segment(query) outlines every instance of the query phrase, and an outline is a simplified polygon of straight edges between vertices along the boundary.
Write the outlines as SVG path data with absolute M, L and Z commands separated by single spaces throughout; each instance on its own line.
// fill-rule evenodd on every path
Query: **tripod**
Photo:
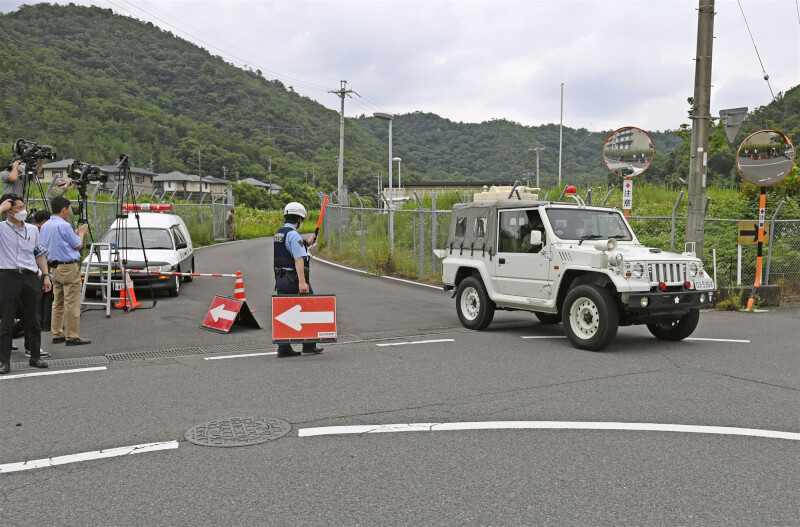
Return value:
M 30 195 L 30 188 L 32 183 L 37 188 L 44 204 L 44 209 L 49 211 L 49 207 L 43 186 L 36 169 L 38 165 L 39 159 L 35 158 L 21 160 L 25 165 L 25 171 L 19 175 L 23 180 L 23 191 L 22 196 L 29 214 L 32 219 L 34 213 L 38 210 L 35 206 L 31 206 L 34 200 Z
M 121 154 L 119 158 L 118 171 L 118 179 L 120 188 L 115 205 L 115 214 L 118 225 L 115 235 L 115 241 L 120 265 L 123 284 L 127 291 L 128 286 L 126 281 L 127 275 L 126 269 L 128 264 L 129 234 L 127 223 L 130 218 L 130 210 L 132 210 L 136 221 L 136 228 L 143 257 L 145 274 L 148 283 L 152 304 L 151 308 L 155 308 L 157 303 L 152 285 L 149 264 L 136 201 L 133 184 L 130 172 L 130 160 L 128 155 Z M 135 309 L 132 302 L 128 302 L 129 306 L 122 308 L 127 312 Z M 133 298 L 128 290 L 127 298 Z M 111 257 L 111 251 L 109 251 L 109 260 Z

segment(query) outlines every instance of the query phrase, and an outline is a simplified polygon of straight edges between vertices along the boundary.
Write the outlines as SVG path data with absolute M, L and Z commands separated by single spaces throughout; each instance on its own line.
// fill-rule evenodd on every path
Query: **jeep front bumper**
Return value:
M 643 314 L 672 313 L 686 312 L 690 309 L 710 306 L 713 302 L 714 290 L 699 291 L 656 292 L 636 293 L 629 293 L 626 305 L 627 310 L 631 312 Z

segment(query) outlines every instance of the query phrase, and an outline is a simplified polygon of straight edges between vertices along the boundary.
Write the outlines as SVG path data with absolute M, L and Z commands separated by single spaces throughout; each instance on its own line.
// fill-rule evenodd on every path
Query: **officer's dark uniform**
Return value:
M 302 239 L 293 226 L 288 223 L 276 232 L 273 243 L 274 253 L 274 266 L 276 282 L 276 290 L 278 294 L 299 294 L 299 280 L 295 266 L 295 258 L 286 243 L 302 243 Z M 310 266 L 309 257 L 303 245 L 302 249 L 304 264 L 305 280 L 309 287 L 309 294 L 314 294 L 310 282 Z M 290 355 L 294 351 L 289 343 L 278 344 L 278 355 Z M 303 352 L 310 353 L 321 351 L 321 348 L 317 348 L 316 343 L 303 343 Z

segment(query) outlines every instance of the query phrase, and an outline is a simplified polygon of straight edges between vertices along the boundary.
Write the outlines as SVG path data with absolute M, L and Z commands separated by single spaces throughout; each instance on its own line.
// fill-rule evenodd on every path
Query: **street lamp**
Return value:
M 392 192 L 392 169 L 393 165 L 392 146 L 392 129 L 393 113 L 376 112 L 372 114 L 376 118 L 389 121 L 389 134 L 388 138 L 389 154 L 389 212 L 388 231 L 390 242 L 390 253 L 394 253 L 394 227 L 393 223 L 394 215 L 394 210 Z
M 395 157 L 391 160 L 398 162 L 398 184 L 397 186 L 398 192 L 399 194 L 402 188 L 401 179 L 401 163 L 402 159 L 399 157 Z

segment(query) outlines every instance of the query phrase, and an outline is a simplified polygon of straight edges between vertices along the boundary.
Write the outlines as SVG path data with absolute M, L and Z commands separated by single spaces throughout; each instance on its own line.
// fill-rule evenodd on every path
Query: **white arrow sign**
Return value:
M 308 312 L 302 312 L 302 308 L 299 304 L 295 306 L 275 317 L 276 320 L 290 327 L 296 331 L 302 331 L 302 324 L 334 323 L 334 312 L 330 311 Z
M 214 322 L 216 322 L 220 319 L 231 320 L 235 320 L 237 313 L 233 311 L 226 310 L 224 305 L 221 304 L 216 307 L 210 310 L 209 312 L 211 315 Z

